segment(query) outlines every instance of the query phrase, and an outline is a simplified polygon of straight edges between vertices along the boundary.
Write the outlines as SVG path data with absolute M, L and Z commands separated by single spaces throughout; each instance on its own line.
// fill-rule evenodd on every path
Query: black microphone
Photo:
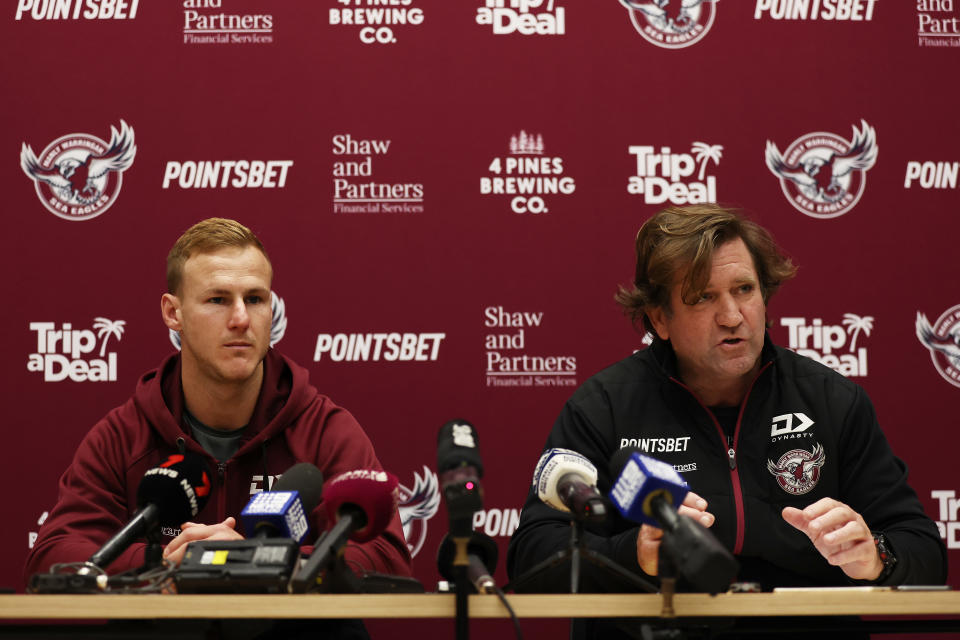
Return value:
M 727 590 L 739 570 L 738 562 L 710 531 L 692 518 L 679 516 L 677 512 L 688 490 L 685 482 L 669 464 L 643 455 L 637 449 L 625 448 L 613 455 L 610 465 L 611 473 L 616 479 L 610 493 L 612 502 L 625 518 L 632 521 L 651 524 L 663 529 L 664 535 L 660 555 L 671 561 L 678 572 L 698 590 L 714 594 Z
M 362 469 L 343 473 L 329 481 L 325 488 L 324 504 L 329 520 L 334 521 L 334 526 L 319 538 L 309 559 L 301 567 L 290 583 L 290 592 L 302 593 L 317 586 L 317 579 L 322 571 L 331 568 L 347 541 L 366 542 L 379 536 L 389 525 L 396 511 L 398 478 L 387 471 Z
M 138 487 L 137 498 L 138 510 L 128 524 L 117 533 L 89 558 L 88 562 L 104 570 L 136 541 L 162 526 L 175 528 L 190 520 L 200 512 L 209 496 L 211 485 L 203 458 L 195 453 L 187 453 L 170 455 L 162 464 L 146 471 Z
M 583 454 L 568 449 L 552 448 L 544 452 L 538 463 L 534 473 L 532 485 L 541 501 L 557 510 L 571 512 L 577 520 L 603 521 L 606 517 L 607 511 L 602 496 L 597 489 L 597 469 Z
M 492 593 L 496 591 L 496 585 L 492 575 L 495 571 L 498 558 L 498 547 L 494 540 L 482 533 L 474 531 L 467 544 L 467 551 L 469 564 L 467 568 L 467 577 L 478 593 Z M 454 559 L 457 553 L 457 544 L 448 534 L 442 540 L 437 553 L 437 561 L 438 569 L 443 578 L 449 582 L 455 582 Z
M 437 467 L 441 489 L 444 496 L 449 517 L 451 534 L 457 536 L 469 536 L 472 531 L 472 515 L 483 508 L 483 492 L 480 479 L 483 475 L 483 465 L 480 457 L 476 429 L 466 420 L 454 420 L 445 423 L 438 434 Z

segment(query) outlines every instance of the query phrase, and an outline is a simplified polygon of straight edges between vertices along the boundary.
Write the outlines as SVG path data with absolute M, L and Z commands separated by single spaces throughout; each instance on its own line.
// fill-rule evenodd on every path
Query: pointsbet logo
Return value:
M 18 0 L 15 16 L 15 20 L 21 20 L 28 17 L 34 20 L 104 20 L 109 19 L 114 20 L 135 19 L 137 14 L 139 0 Z
M 98 316 L 93 322 L 91 329 L 74 329 L 71 323 L 63 323 L 59 327 L 53 322 L 32 322 L 29 326 L 36 337 L 36 352 L 29 355 L 27 369 L 32 372 L 42 372 L 44 382 L 57 382 L 69 379 L 75 382 L 117 381 L 117 353 L 106 351 L 111 338 L 118 342 L 122 337 L 126 323 L 123 319 L 114 321 Z
M 320 362 L 326 354 L 327 359 L 335 362 L 374 361 L 422 362 L 429 361 L 437 361 L 441 344 L 446 335 L 445 333 L 412 333 L 385 332 L 381 333 L 340 333 L 334 334 L 324 333 L 318 334 L 313 361 Z

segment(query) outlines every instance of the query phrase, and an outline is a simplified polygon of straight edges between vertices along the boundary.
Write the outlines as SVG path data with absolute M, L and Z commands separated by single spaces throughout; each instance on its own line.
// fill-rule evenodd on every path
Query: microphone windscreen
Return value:
M 287 470 L 270 490 L 275 491 L 298 491 L 305 513 L 309 515 L 319 503 L 322 495 L 323 485 L 323 474 L 314 464 L 303 462 L 294 465 Z
M 442 426 L 438 434 L 437 461 L 437 472 L 442 473 L 463 466 L 471 466 L 476 468 L 478 477 L 483 477 L 483 466 L 479 452 L 477 434 L 473 425 L 464 420 L 454 420 L 446 423 Z
M 177 527 L 195 517 L 202 509 L 210 495 L 211 481 L 204 458 L 196 453 L 187 452 L 172 455 L 159 465 L 146 471 L 138 487 L 137 502 L 139 509 L 151 503 L 157 506 L 159 515 L 158 522 L 160 526 Z
M 570 473 L 580 476 L 585 484 L 595 487 L 598 475 L 596 468 L 586 457 L 576 451 L 560 448 L 551 448 L 544 452 L 539 461 L 535 470 L 532 483 L 540 500 L 555 509 L 562 511 L 570 511 L 558 495 L 557 486 L 561 478 Z
M 398 497 L 398 477 L 386 471 L 361 469 L 343 473 L 330 480 L 324 489 L 324 503 L 329 520 L 335 521 L 349 509 L 359 509 L 365 517 L 366 523 L 350 535 L 350 539 L 356 542 L 365 542 L 378 536 L 385 530 L 396 512 Z
M 610 467 L 615 480 L 610 492 L 610 500 L 625 519 L 655 526 L 662 526 L 654 516 L 652 502 L 659 497 L 663 498 L 677 510 L 688 492 L 687 484 L 671 465 L 639 453 L 637 449 L 626 448 L 618 451 L 611 459 Z

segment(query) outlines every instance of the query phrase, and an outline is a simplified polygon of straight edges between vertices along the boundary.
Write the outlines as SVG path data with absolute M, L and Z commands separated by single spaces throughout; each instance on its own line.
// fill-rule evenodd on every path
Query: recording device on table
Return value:
M 243 540 L 206 540 L 189 543 L 175 578 L 178 593 L 286 593 L 294 569 L 300 557 L 300 544 L 306 539 L 309 532 L 309 515 L 320 501 L 323 486 L 322 473 L 311 463 L 299 463 L 287 470 L 270 491 L 263 491 L 253 496 L 240 515 L 241 525 L 248 538 Z
M 739 570 L 737 561 L 709 530 L 691 518 L 679 516 L 677 512 L 688 492 L 686 483 L 669 464 L 643 455 L 637 450 L 628 448 L 619 450 L 611 459 L 610 470 L 616 479 L 610 491 L 610 499 L 623 517 L 634 522 L 650 524 L 663 530 L 658 569 L 661 579 L 671 577 L 674 570 L 696 590 L 715 594 L 727 590 Z
M 35 575 L 30 578 L 29 591 L 41 593 L 76 593 L 100 591 L 124 582 L 120 577 L 107 577 L 106 569 L 135 542 L 145 537 L 147 541 L 144 566 L 138 571 L 142 573 L 162 565 L 162 549 L 160 545 L 160 527 L 178 527 L 201 511 L 209 496 L 211 485 L 204 459 L 195 453 L 173 454 L 159 465 L 146 471 L 137 490 L 137 511 L 129 522 L 79 567 L 75 565 L 55 565 L 49 573 Z
M 423 592 L 423 586 L 413 578 L 375 573 L 367 573 L 359 577 L 344 563 L 344 551 L 348 540 L 361 543 L 374 539 L 388 527 L 396 511 L 398 480 L 393 474 L 381 470 L 361 469 L 343 473 L 329 481 L 325 488 L 324 507 L 333 526 L 318 539 L 310 556 L 290 581 L 290 592 L 297 593 L 312 591 L 360 593 Z

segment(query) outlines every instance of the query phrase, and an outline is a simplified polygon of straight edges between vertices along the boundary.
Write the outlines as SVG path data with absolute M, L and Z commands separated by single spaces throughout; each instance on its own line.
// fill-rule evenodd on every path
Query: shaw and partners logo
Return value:
M 65 135 L 48 144 L 38 156 L 28 144 L 22 143 L 20 159 L 21 167 L 27 176 L 33 180 L 39 199 L 50 212 L 65 220 L 89 220 L 102 214 L 112 205 L 118 196 L 122 185 L 122 173 L 132 165 L 136 152 L 133 130 L 121 119 L 120 131 L 111 126 L 111 137 L 109 143 L 89 134 L 79 133 Z
M 848 141 L 833 133 L 817 132 L 807 134 L 793 141 L 782 154 L 772 141 L 767 139 L 765 157 L 767 166 L 779 180 L 784 194 L 791 205 L 804 214 L 817 218 L 833 218 L 843 215 L 855 206 L 865 191 L 866 171 L 873 167 L 876 161 L 878 150 L 875 130 L 861 119 L 861 128 L 853 127 L 853 137 Z
M 508 332 L 490 333 L 484 336 L 484 344 L 486 365 L 485 382 L 487 387 L 575 387 L 577 383 L 577 357 L 570 355 L 530 355 L 528 343 L 528 330 L 534 335 L 541 329 L 544 317 L 544 312 L 508 312 L 501 306 L 491 306 L 483 309 L 484 327 L 491 329 L 508 329 Z
M 102 317 L 96 317 L 90 329 L 74 329 L 71 323 L 63 323 L 58 330 L 55 322 L 31 322 L 29 328 L 36 333 L 36 352 L 29 355 L 27 369 L 32 372 L 43 372 L 45 382 L 57 382 L 69 379 L 76 382 L 117 381 L 117 352 L 106 352 L 111 337 L 118 341 L 122 338 L 126 322 L 122 320 L 113 321 Z M 98 341 L 100 348 L 97 352 Z
M 857 347 L 857 341 L 861 335 L 870 336 L 874 326 L 874 318 L 870 316 L 861 316 L 846 312 L 840 325 L 824 324 L 822 318 L 813 318 L 810 322 L 804 317 L 789 317 L 781 318 L 781 326 L 789 328 L 788 347 L 799 354 L 813 359 L 847 377 L 865 377 L 868 372 L 867 350 L 864 346 Z
M 957 7 L 954 0 L 917 0 L 918 38 L 918 45 L 924 47 L 960 47 L 960 11 Z
M 272 14 L 244 14 L 223 12 L 223 0 L 184 0 L 183 44 L 274 44 L 274 18 Z
M 918 311 L 916 322 L 916 333 L 919 340 L 930 352 L 931 358 L 936 369 L 945 380 L 955 386 L 960 387 L 960 305 L 956 305 L 945 311 L 932 325 L 924 314 Z
M 378 169 L 382 164 L 390 164 L 387 159 L 392 141 L 388 139 L 356 139 L 349 133 L 335 135 L 332 139 L 332 152 L 336 159 L 333 163 L 333 213 L 351 214 L 356 213 L 424 213 L 424 184 L 419 182 L 388 183 L 374 180 L 374 160 L 376 156 Z
M 677 49 L 691 46 L 704 38 L 712 26 L 716 16 L 716 0 L 620 0 L 621 4 L 627 8 L 632 24 L 639 34 L 654 45 L 669 49 Z

